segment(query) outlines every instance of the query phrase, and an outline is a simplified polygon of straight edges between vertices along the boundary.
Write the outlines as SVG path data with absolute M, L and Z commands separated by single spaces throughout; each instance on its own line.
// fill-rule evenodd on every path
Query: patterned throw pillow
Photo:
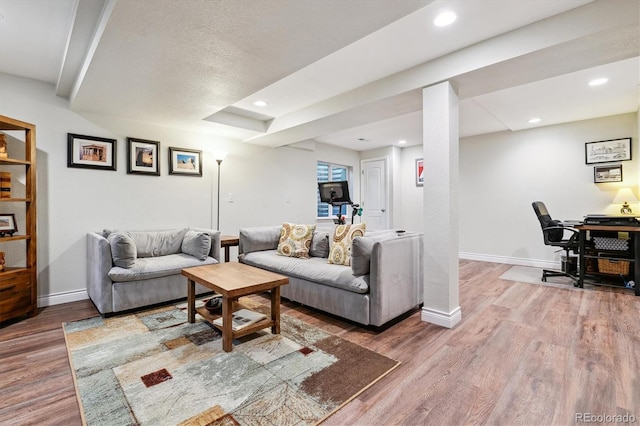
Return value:
M 309 258 L 309 252 L 314 231 L 315 231 L 316 225 L 303 225 L 287 223 L 283 223 L 281 230 L 280 237 L 277 249 L 277 254 L 289 257 L 305 258 Z
M 364 236 L 366 227 L 366 223 L 361 223 L 359 224 L 355 224 L 339 225 L 335 228 L 333 236 L 330 241 L 330 251 L 328 261 L 328 263 L 350 266 L 351 264 L 351 251 L 353 239 L 357 236 Z

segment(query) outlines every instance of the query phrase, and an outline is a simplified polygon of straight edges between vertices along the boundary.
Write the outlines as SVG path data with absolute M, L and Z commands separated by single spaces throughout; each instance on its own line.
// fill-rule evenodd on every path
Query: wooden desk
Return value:
M 226 261 L 224 262 L 229 262 L 230 254 L 230 247 L 237 246 L 239 246 L 239 237 L 235 236 L 223 235 L 221 237 L 221 241 L 220 243 L 222 248 L 224 248 L 225 256 L 224 260 Z
M 623 232 L 629 233 L 631 239 L 633 258 L 624 260 L 631 262 L 630 271 L 633 271 L 633 279 L 636 283 L 634 290 L 636 296 L 640 296 L 640 270 L 640 227 L 628 226 L 600 225 L 577 225 L 573 228 L 579 231 L 579 274 L 577 286 L 582 288 L 584 285 L 584 281 L 586 273 L 586 265 L 585 256 L 586 246 L 585 246 L 587 231 Z M 626 287 L 619 286 L 621 289 Z

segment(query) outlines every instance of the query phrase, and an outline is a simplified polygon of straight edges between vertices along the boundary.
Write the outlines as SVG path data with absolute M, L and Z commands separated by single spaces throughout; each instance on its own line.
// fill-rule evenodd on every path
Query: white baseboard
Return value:
M 561 269 L 561 262 L 557 262 L 545 260 L 540 260 L 524 258 L 520 258 L 504 256 L 492 255 L 472 253 L 460 252 L 458 258 L 463 259 L 496 263 L 535 267 L 546 269 Z
M 461 308 L 459 307 L 455 308 L 451 313 L 447 313 L 423 307 L 421 314 L 421 321 L 427 322 L 451 329 L 452 328 L 461 321 Z
M 89 298 L 86 290 L 77 290 L 73 291 L 65 292 L 53 294 L 40 296 L 38 299 L 38 307 L 43 307 L 77 301 L 84 300 Z

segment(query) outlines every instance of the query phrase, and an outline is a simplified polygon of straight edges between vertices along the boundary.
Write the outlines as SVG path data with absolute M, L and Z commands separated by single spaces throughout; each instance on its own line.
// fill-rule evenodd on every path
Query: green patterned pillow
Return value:
M 303 225 L 287 223 L 283 223 L 280 234 L 280 237 L 277 249 L 277 254 L 289 257 L 305 258 L 309 258 L 309 252 L 314 231 L 315 231 L 316 225 Z
M 351 251 L 353 239 L 357 236 L 364 236 L 366 227 L 366 223 L 361 223 L 359 224 L 355 224 L 339 225 L 335 228 L 333 236 L 330 240 L 330 251 L 328 261 L 327 263 L 350 266 L 351 264 Z

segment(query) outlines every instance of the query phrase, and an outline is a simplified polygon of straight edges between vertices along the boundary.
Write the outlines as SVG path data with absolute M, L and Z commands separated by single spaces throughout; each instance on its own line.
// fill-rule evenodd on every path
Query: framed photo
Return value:
M 169 174 L 196 176 L 202 177 L 202 151 L 182 148 L 169 147 Z
M 116 139 L 105 138 L 68 133 L 67 141 L 68 143 L 68 156 L 67 167 L 84 168 L 104 170 L 116 170 Z
M 631 138 L 623 138 L 621 139 L 617 139 L 585 143 L 585 158 L 586 164 L 602 163 L 609 162 L 626 161 L 632 159 L 631 144 Z
M 423 186 L 424 184 L 424 160 L 422 159 L 416 159 L 415 161 L 416 167 L 415 165 L 416 173 L 416 186 Z
M 622 182 L 622 165 L 615 165 L 611 166 L 594 166 L 594 183 L 615 182 Z
M 0 237 L 7 235 L 12 235 L 18 231 L 17 226 L 15 219 L 15 214 L 0 214 Z
M 160 168 L 159 164 L 160 158 L 160 142 L 128 137 L 127 158 L 128 167 L 127 172 L 129 174 L 142 174 L 160 176 Z

